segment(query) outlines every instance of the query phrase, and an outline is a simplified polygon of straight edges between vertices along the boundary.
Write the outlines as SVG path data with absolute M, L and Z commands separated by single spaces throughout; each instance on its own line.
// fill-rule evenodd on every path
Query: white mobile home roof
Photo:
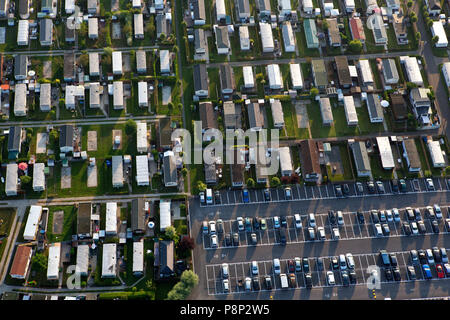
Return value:
M 415 57 L 410 57 L 404 56 L 406 57 L 400 57 L 400 62 L 401 60 L 404 64 L 404 65 L 409 82 L 415 83 L 416 85 L 421 86 L 423 85 L 423 80 L 418 63 L 417 58 Z
M 161 199 L 160 204 L 160 231 L 164 231 L 167 227 L 171 225 L 171 204 L 170 200 L 167 200 Z
M 442 66 L 442 71 L 444 75 L 444 78 L 446 82 L 447 87 L 450 87 L 450 62 L 444 62 Z
M 18 26 L 17 39 L 17 44 L 20 45 L 28 45 L 29 39 L 29 24 L 28 20 L 19 20 Z
M 132 4 L 133 8 L 141 8 L 142 4 L 141 5 L 141 0 L 132 0 Z
M 141 81 L 143 82 L 138 82 L 138 102 L 139 106 L 148 106 L 148 87 L 147 82 Z
M 51 84 L 49 83 L 42 83 L 40 86 L 40 106 L 41 110 L 50 108 L 51 106 Z
M 243 69 L 244 87 L 247 88 L 253 88 L 255 84 L 254 83 L 254 79 L 253 70 L 251 66 L 244 66 Z
M 292 171 L 293 169 L 292 164 L 290 151 L 289 147 L 280 147 L 279 150 L 280 168 L 282 172 L 288 171 Z
M 65 10 L 67 14 L 68 14 L 72 13 L 75 9 L 75 0 L 65 0 Z
M 363 60 L 359 60 L 359 68 L 361 72 L 361 76 L 363 84 L 365 85 L 374 83 L 374 80 L 370 65 L 369 60 L 365 59 L 361 59 Z
M 304 0 L 302 1 L 303 5 L 303 9 L 306 13 L 306 11 L 310 11 L 313 10 L 313 4 L 312 0 Z
M 282 89 L 283 87 L 282 79 L 280 69 L 278 64 L 271 64 L 267 66 L 268 77 L 269 79 L 269 85 L 271 89 Z
M 102 277 L 116 277 L 116 266 L 117 262 L 116 257 L 116 244 L 114 243 L 103 244 L 102 268 Z
M 87 245 L 78 245 L 77 249 L 76 264 L 76 272 L 82 275 L 87 275 L 88 271 L 89 261 L 89 246 Z
M 295 40 L 293 30 L 290 21 L 287 21 L 283 23 L 282 28 L 282 33 L 285 51 L 288 52 L 295 52 Z
M 327 97 L 321 97 L 319 101 L 319 104 L 322 117 L 323 124 L 331 124 L 333 121 L 334 120 L 333 115 L 331 108 L 331 106 L 330 99 Z
M 428 141 L 428 146 L 432 160 L 433 164 L 433 167 L 441 167 L 445 166 L 445 160 L 440 146 L 439 141 Z
M 18 165 L 14 163 L 15 164 L 9 164 L 7 165 L 6 178 L 5 191 L 7 196 L 12 196 L 17 195 L 18 174 Z
M 98 29 L 99 31 L 98 22 L 98 18 L 89 18 L 88 21 L 88 27 L 89 31 L 88 32 L 90 37 L 95 36 L 93 37 L 98 37 Z
M 35 163 L 33 167 L 33 183 L 32 181 L 34 191 L 43 191 L 45 188 L 45 173 L 44 175 L 45 164 L 43 163 Z
M 137 123 L 137 148 L 138 152 L 143 152 L 147 151 L 148 147 L 147 136 L 147 123 L 143 121 Z
M 348 125 L 356 125 L 358 124 L 358 120 L 354 101 L 353 96 L 344 96 L 344 105 L 345 113 Z
M 273 122 L 274 126 L 279 127 L 280 127 L 284 126 L 285 122 L 284 121 L 284 113 L 282 107 L 281 101 L 277 99 L 270 99 Z
M 27 85 L 24 83 L 15 84 L 14 108 L 14 113 L 17 117 L 18 116 L 26 115 L 27 97 Z
M 436 36 L 436 34 L 439 38 L 437 44 L 436 42 L 436 47 L 447 47 L 448 45 L 448 39 L 446 33 L 442 24 L 441 21 L 434 21 L 431 29 L 433 36 Z
M 119 156 L 112 156 L 112 181 L 113 187 L 122 187 L 124 182 L 123 167 L 123 160 L 121 155 L 117 155 Z
M 113 72 L 115 74 L 122 74 L 122 52 L 118 51 L 114 51 L 112 54 Z
M 216 14 L 217 20 L 219 20 L 223 18 L 225 18 L 226 15 L 225 0 L 216 0 Z
M 290 64 L 290 73 L 293 89 L 302 89 L 303 85 L 303 81 L 300 66 L 300 64 Z
M 141 13 L 139 14 L 134 14 L 134 33 L 135 37 L 143 37 L 144 35 L 144 29 L 143 14 Z
M 140 241 L 133 242 L 133 266 L 132 270 L 134 274 L 136 272 L 141 273 L 144 271 L 144 244 L 142 240 Z
M 106 205 L 106 215 L 105 228 L 105 232 L 109 234 L 117 233 L 117 211 L 118 207 L 116 202 L 108 202 Z
M 124 105 L 123 85 L 123 82 L 121 81 L 114 81 L 113 84 L 113 106 L 116 107 L 123 107 Z
M 136 181 L 138 185 L 147 185 L 150 183 L 149 182 L 148 160 L 147 155 L 139 155 L 141 156 L 136 156 Z
M 97 53 L 89 53 L 89 72 L 91 76 L 98 75 L 99 75 L 99 54 Z
M 291 9 L 291 1 L 289 0 L 278 0 L 278 4 L 280 8 L 284 11 L 291 11 L 292 7 Z
M 42 210 L 42 206 L 38 206 L 32 205 L 30 209 L 25 228 L 23 235 L 23 239 L 31 241 L 35 240 L 39 225 L 39 222 L 41 218 Z
M 169 50 L 160 50 L 160 69 L 162 73 L 166 73 L 170 72 L 170 57 Z
M 394 168 L 395 165 L 392 151 L 389 140 L 389 137 L 378 137 L 376 138 L 378 146 L 378 147 L 380 154 L 382 165 L 384 169 L 390 169 Z
M 260 32 L 263 50 L 263 52 L 273 52 L 274 50 L 274 44 L 272 31 L 271 26 L 270 24 L 260 22 L 259 24 L 260 28 Z
M 241 26 L 240 25 L 239 30 L 240 46 L 241 50 L 249 50 L 250 48 L 250 44 L 249 31 L 248 26 Z
M 58 243 L 54 243 L 50 245 L 49 249 L 48 262 L 47 275 L 47 279 L 57 279 L 59 276 L 60 259 L 61 251 L 61 244 L 60 242 Z

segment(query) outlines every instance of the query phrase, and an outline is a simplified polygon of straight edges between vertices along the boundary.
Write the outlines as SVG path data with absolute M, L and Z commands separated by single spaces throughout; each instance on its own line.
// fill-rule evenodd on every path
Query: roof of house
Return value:
M 391 105 L 392 111 L 395 119 L 398 120 L 406 119 L 408 115 L 407 105 L 405 99 L 402 94 L 396 93 L 391 93 L 390 95 Z
M 146 52 L 143 50 L 137 50 L 136 53 L 136 66 L 137 70 L 146 70 L 147 66 L 146 61 Z
M 331 18 L 333 19 L 326 19 L 326 20 L 328 23 L 328 32 L 331 39 L 331 42 L 334 44 L 341 43 L 341 39 L 340 32 L 338 26 L 337 19 L 335 18 Z
M 428 8 L 431 10 L 441 10 L 441 5 L 439 0 L 428 0 Z
M 172 183 L 177 183 L 177 171 L 175 159 L 173 152 L 169 151 L 164 154 L 163 162 L 164 174 L 164 182 L 165 184 Z
M 137 199 L 133 199 L 132 201 L 131 216 L 131 225 L 132 231 L 145 231 L 146 225 L 145 204 L 145 199 L 143 198 L 139 198 Z
M 228 48 L 230 47 L 230 43 L 228 33 L 228 27 L 226 26 L 218 26 L 215 28 L 216 40 L 217 48 L 219 49 L 224 48 Z
M 65 147 L 69 147 L 73 145 L 73 141 L 74 127 L 71 125 L 63 125 L 62 127 L 61 125 L 60 131 L 59 144 L 60 148 Z
M 10 275 L 14 275 L 18 276 L 25 277 L 26 274 L 28 269 L 31 257 L 32 247 L 30 246 L 23 245 L 19 245 L 17 248 L 14 258 L 12 266 L 10 271 Z
M 416 144 L 414 139 L 404 139 L 403 142 L 404 148 L 406 149 L 406 153 L 409 160 L 409 166 L 412 168 L 420 168 L 421 166 L 420 156 L 419 155 Z
M 40 41 L 51 41 L 52 39 L 52 35 L 53 23 L 52 19 L 41 19 L 40 22 Z
M 237 5 L 239 14 L 250 14 L 250 9 L 249 0 L 237 0 Z
M 408 30 L 407 31 L 407 26 L 403 15 L 400 15 L 395 13 L 391 16 L 393 17 L 393 21 L 394 31 L 397 36 L 407 34 Z
M 383 71 L 384 74 L 387 79 L 398 79 L 399 77 L 398 72 L 395 61 L 394 59 L 382 59 Z
M 234 103 L 231 101 L 227 101 L 223 103 L 224 121 L 226 127 L 240 128 L 241 126 L 240 122 L 238 124 L 239 116 L 237 113 L 236 107 Z
M 204 90 L 204 91 L 208 91 L 209 90 L 208 85 L 208 77 L 207 68 L 205 64 L 195 64 L 193 68 L 194 87 L 195 91 Z
M 321 172 L 319 161 L 319 153 L 317 145 L 311 138 L 307 140 L 302 140 L 300 143 L 300 154 L 302 170 L 302 174 L 304 175 L 316 173 L 320 174 Z
M 323 123 L 326 123 L 333 122 L 333 114 L 332 112 L 330 99 L 327 97 L 321 97 L 319 101 L 320 111 L 321 111 L 322 119 Z
M 14 127 L 10 127 L 8 137 L 8 151 L 19 151 L 20 147 L 21 139 L 22 128 L 20 127 L 16 127 L 12 126 Z
M 313 71 L 314 73 L 314 81 L 316 86 L 327 86 L 328 84 L 328 79 L 327 72 L 324 60 L 320 59 L 313 59 L 311 62 Z
M 161 274 L 170 275 L 174 273 L 174 241 L 168 241 L 164 240 L 166 241 L 160 241 L 159 244 L 159 258 L 160 266 L 159 273 Z
M 335 59 L 335 63 L 336 65 L 339 82 L 341 86 L 351 86 L 352 84 L 347 57 L 345 56 L 336 56 Z
M 75 75 L 75 55 L 70 53 L 65 53 L 64 56 L 64 78 L 67 79 L 73 79 Z
M 256 4 L 259 11 L 262 12 L 267 11 L 271 11 L 271 7 L 270 0 L 256 0 Z
M 28 56 L 26 55 L 17 55 L 14 60 L 14 73 L 15 77 L 22 76 L 22 77 L 26 77 L 28 72 Z
M 77 219 L 77 233 L 80 234 L 91 234 L 92 230 L 91 229 L 91 222 L 92 204 L 90 203 L 80 203 L 78 208 Z
M 280 124 L 284 125 L 285 121 L 284 120 L 284 115 L 281 101 L 277 99 L 271 99 L 270 104 L 271 102 L 271 110 L 272 112 L 273 122 L 276 126 L 276 124 Z
M 264 125 L 264 118 L 261 112 L 259 103 L 255 102 L 251 103 L 247 105 L 248 116 L 250 127 L 251 128 L 262 128 Z
M 430 103 L 430 98 L 428 97 L 428 93 L 431 91 L 427 88 L 412 88 L 410 92 L 410 94 L 412 98 L 415 103 Z
M 360 18 L 350 18 L 349 20 L 350 24 L 350 28 L 352 36 L 354 40 L 359 40 L 364 41 L 366 38 L 364 30 L 363 24 Z
M 371 93 L 367 95 L 367 104 L 369 115 L 372 118 L 383 118 L 383 109 L 382 109 L 380 97 L 376 94 Z
M 216 116 L 215 115 L 214 108 L 212 102 L 208 101 L 209 102 L 200 102 L 199 104 L 199 108 L 200 118 L 202 122 L 202 128 L 204 129 L 208 129 L 213 128 L 218 129 L 218 125 Z
M 204 0 L 196 0 L 192 1 L 193 6 L 194 18 L 196 20 L 206 20 L 206 17 Z
M 208 183 L 215 183 L 217 182 L 216 171 L 216 167 L 215 163 L 210 164 L 206 164 L 205 162 L 204 166 L 205 182 Z
M 305 19 L 304 22 L 304 29 L 306 38 L 307 46 L 310 47 L 318 46 L 319 44 L 319 40 L 317 34 L 316 24 L 314 19 Z
M 232 67 L 228 64 L 224 65 L 225 64 L 222 64 L 219 69 L 221 89 L 223 90 L 227 89 L 229 90 L 233 90 L 235 89 L 235 85 L 234 74 Z
M 195 28 L 197 29 L 194 29 L 194 41 L 195 49 L 199 49 L 201 48 L 205 50 L 206 52 L 207 46 L 207 38 L 206 38 L 204 29 L 199 28 Z
M 356 167 L 358 171 L 371 171 L 371 169 L 370 162 L 365 143 L 362 141 L 357 141 L 351 144 L 351 149 L 352 149 Z

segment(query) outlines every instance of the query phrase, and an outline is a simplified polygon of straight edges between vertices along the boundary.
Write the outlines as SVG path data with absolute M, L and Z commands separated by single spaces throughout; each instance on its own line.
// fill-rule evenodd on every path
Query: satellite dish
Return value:
M 154 228 L 155 225 L 154 222 L 150 221 L 148 224 L 148 226 L 150 229 Z
M 387 108 L 389 106 L 389 102 L 386 100 L 382 100 L 380 104 L 381 104 L 382 107 Z
M 31 70 L 28 72 L 28 76 L 32 77 L 35 76 L 36 72 L 35 74 L 35 71 Z

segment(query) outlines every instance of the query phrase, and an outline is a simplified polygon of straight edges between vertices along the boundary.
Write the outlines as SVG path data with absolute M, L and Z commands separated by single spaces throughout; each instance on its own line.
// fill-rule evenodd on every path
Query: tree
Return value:
M 86 54 L 81 54 L 79 58 L 79 62 L 82 67 L 86 69 L 89 65 L 89 56 Z
M 179 282 L 173 287 L 171 291 L 169 291 L 167 298 L 167 300 L 184 300 L 188 297 L 192 290 L 198 283 L 198 277 L 194 272 L 190 270 L 185 270 L 182 274 Z
M 183 272 L 179 281 L 191 289 L 195 287 L 198 283 L 199 278 L 198 277 L 194 272 L 190 270 L 187 270 Z
M 416 32 L 415 37 L 416 41 L 420 41 L 421 37 L 421 33 L 420 32 Z
M 426 178 L 430 178 L 432 175 L 431 171 L 430 170 L 426 170 L 424 171 L 424 175 Z
M 416 15 L 412 15 L 410 18 L 410 20 L 412 23 L 416 23 L 418 18 L 417 17 Z
M 413 89 L 411 88 L 416 88 L 417 86 L 418 85 L 412 82 L 407 82 L 406 85 L 409 90 Z
M 254 179 L 250 178 L 248 178 L 246 182 L 247 186 L 247 187 L 252 188 L 255 186 L 255 182 Z
M 407 6 L 409 10 L 413 5 L 413 1 L 412 0 L 408 0 L 407 5 Z
M 319 90 L 317 88 L 313 87 L 310 89 L 310 94 L 311 98 L 315 98 L 319 93 Z
M 176 230 L 174 226 L 169 226 L 165 228 L 164 236 L 166 239 L 175 241 L 177 244 L 179 236 Z
M 439 39 L 439 37 L 440 36 L 436 35 L 431 38 L 433 39 L 431 39 L 433 44 L 436 45 L 434 44 L 438 43 Z
M 322 29 L 326 31 L 327 29 L 328 31 L 329 25 L 329 24 L 327 20 L 325 19 L 323 20 L 322 21 Z
M 207 187 L 206 184 L 201 181 L 198 181 L 197 183 L 197 187 L 199 191 L 205 191 Z
M 23 175 L 25 176 L 20 177 L 21 185 L 22 189 L 29 189 L 31 186 L 32 178 L 29 176 Z
M 433 24 L 433 20 L 429 18 L 428 17 L 429 20 L 427 21 L 427 25 L 430 29 L 431 28 Z
M 188 236 L 183 236 L 179 243 L 179 248 L 182 250 L 193 250 L 195 247 L 195 243 L 194 239 Z
M 42 272 L 47 270 L 48 258 L 42 253 L 36 253 L 34 257 L 32 257 L 31 264 L 33 270 L 40 272 Z
M 129 136 L 130 136 L 136 133 L 137 127 L 137 125 L 135 121 L 131 119 L 130 119 L 126 121 L 125 128 L 125 133 Z
M 362 51 L 363 47 L 363 46 L 360 40 L 351 40 L 349 43 L 349 50 L 353 53 L 360 53 Z
M 188 172 L 187 168 L 183 168 L 181 171 L 181 172 L 184 178 L 185 177 L 186 177 L 188 173 Z
M 450 166 L 447 166 L 445 169 L 445 175 L 448 176 L 450 175 Z
M 271 180 L 271 185 L 274 187 L 278 187 L 281 183 L 280 179 L 277 177 L 273 177 Z

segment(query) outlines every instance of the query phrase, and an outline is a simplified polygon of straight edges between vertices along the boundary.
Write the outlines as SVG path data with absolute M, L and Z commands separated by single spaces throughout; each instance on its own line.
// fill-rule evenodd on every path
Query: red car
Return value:
M 288 260 L 288 272 L 290 273 L 294 273 L 295 271 L 295 264 L 294 260 Z
M 445 274 L 443 268 L 441 264 L 437 264 L 436 266 L 436 270 L 437 272 L 438 278 L 445 278 Z

